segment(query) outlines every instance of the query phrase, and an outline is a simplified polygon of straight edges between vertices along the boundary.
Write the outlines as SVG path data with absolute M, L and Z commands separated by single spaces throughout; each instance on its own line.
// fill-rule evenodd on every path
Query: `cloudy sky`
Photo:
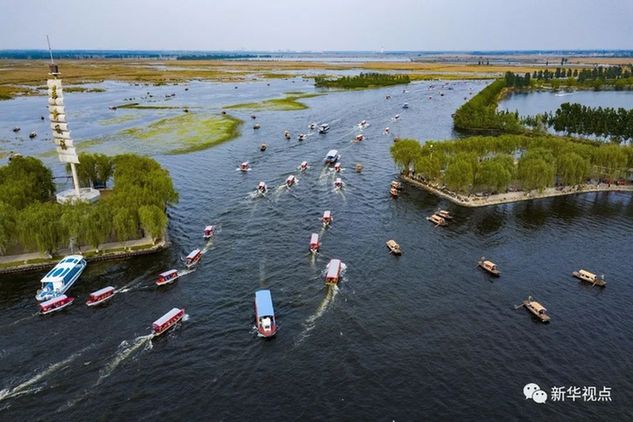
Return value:
M 319 0 L 0 0 L 0 49 L 46 49 L 45 35 L 50 34 L 55 49 L 86 49 L 277 50 L 460 50 L 549 49 L 633 49 L 633 0 Z

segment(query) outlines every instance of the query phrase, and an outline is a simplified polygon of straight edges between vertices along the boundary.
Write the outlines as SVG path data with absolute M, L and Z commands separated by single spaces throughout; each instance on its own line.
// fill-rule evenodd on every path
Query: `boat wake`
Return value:
M 115 290 L 115 294 L 122 293 L 126 293 L 133 290 L 140 285 L 143 281 L 143 279 L 149 275 L 149 272 L 147 272 L 141 276 L 137 277 L 117 290 Z
M 67 358 L 59 362 L 51 364 L 45 369 L 38 373 L 28 380 L 12 388 L 6 388 L 0 391 L 0 402 L 6 399 L 40 391 L 43 387 L 32 387 L 43 379 L 60 370 L 68 366 L 73 361 L 83 353 L 93 346 L 89 346 L 71 355 Z
M 135 338 L 131 343 L 125 340 L 121 343 L 113 359 L 100 371 L 99 378 L 95 384 L 95 386 L 99 385 L 104 380 L 112 374 L 121 363 L 127 359 L 137 351 L 143 347 L 146 350 L 151 350 L 153 346 L 151 341 L 155 334 L 149 334 Z
M 327 290 L 326 294 L 324 298 L 314 313 L 304 321 L 304 329 L 299 335 L 295 344 L 295 347 L 302 343 L 316 325 L 317 320 L 323 315 L 333 302 L 339 291 L 339 287 L 335 285 L 327 286 Z
M 39 312 L 35 312 L 26 316 L 16 320 L 0 328 L 7 328 L 18 324 L 27 320 L 31 319 L 36 316 L 39 315 Z

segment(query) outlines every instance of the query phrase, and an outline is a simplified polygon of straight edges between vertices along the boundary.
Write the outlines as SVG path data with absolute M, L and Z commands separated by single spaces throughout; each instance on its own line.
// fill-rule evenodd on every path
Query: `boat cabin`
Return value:
M 255 294 L 255 308 L 258 336 L 263 337 L 270 337 L 274 336 L 277 330 L 273 305 L 271 294 L 269 290 L 258 290 Z
M 160 274 L 156 282 L 156 284 L 160 286 L 161 285 L 168 284 L 174 281 L 179 277 L 178 272 L 175 268 L 171 270 L 167 271 Z
M 71 304 L 75 299 L 62 294 L 58 296 L 43 302 L 39 303 L 40 310 L 40 314 L 43 315 L 60 310 Z
M 327 270 L 325 278 L 325 283 L 332 285 L 338 284 L 340 279 L 342 264 L 340 260 L 336 259 L 332 259 L 327 266 Z
M 319 235 L 316 233 L 312 233 L 311 236 L 309 247 L 310 252 L 314 253 L 318 252 L 319 248 L 320 248 Z
M 173 308 L 157 320 L 153 322 L 152 327 L 154 335 L 160 335 L 166 331 L 173 326 L 184 317 L 185 311 L 184 309 Z
M 537 317 L 543 322 L 547 322 L 550 320 L 550 316 L 547 313 L 547 309 L 540 304 L 540 303 L 530 299 L 529 299 L 524 302 L 527 309 L 533 314 Z
M 212 237 L 214 235 L 215 227 L 216 226 L 210 225 L 209 225 L 205 227 L 203 234 L 204 239 L 208 239 Z
M 87 306 L 93 306 L 104 302 L 110 298 L 115 294 L 115 287 L 109 286 L 101 289 L 90 294 L 86 303 Z
M 239 169 L 241 170 L 239 171 L 245 172 L 250 170 L 250 165 L 248 161 L 246 161 L 241 163 Z
M 202 256 L 200 249 L 195 249 L 186 257 L 185 266 L 188 268 L 190 268 L 197 264 L 200 260 Z
M 327 210 L 329 211 L 325 211 L 321 220 L 322 221 L 324 225 L 328 225 L 332 223 L 333 222 L 333 218 L 331 214 L 331 211 Z

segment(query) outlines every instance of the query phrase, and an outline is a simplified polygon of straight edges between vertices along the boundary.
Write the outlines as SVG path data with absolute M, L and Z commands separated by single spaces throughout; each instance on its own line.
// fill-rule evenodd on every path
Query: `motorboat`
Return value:
M 308 169 L 308 162 L 306 161 L 304 161 L 300 164 L 299 169 L 300 171 L 304 171 Z
M 266 151 L 267 147 L 267 144 L 261 144 L 260 147 L 260 151 Z
M 333 218 L 331 214 L 331 211 L 327 210 L 329 211 L 325 211 L 321 219 L 322 222 L 324 226 L 329 226 L 333 222 Z
M 311 130 L 315 130 L 317 127 L 317 123 L 315 122 L 311 122 L 308 126 L 309 129 Z
M 256 115 L 252 114 L 250 117 L 252 118 L 250 119 L 254 119 L 252 120 L 256 119 Z
M 321 124 L 318 129 L 318 131 L 320 134 L 324 134 L 328 132 L 330 128 L 329 125 L 330 124 L 324 123 L 326 124 Z
M 173 269 L 169 270 L 159 274 L 158 278 L 156 281 L 156 285 L 160 286 L 170 284 L 174 282 L 175 280 L 179 278 L 179 274 L 177 270 L 176 269 Z
M 284 137 L 286 140 L 290 140 L 291 139 L 291 135 L 289 131 L 285 131 L 284 133 Z
M 15 127 L 12 129 L 14 133 L 18 133 L 21 129 L 20 127 Z
M 398 190 L 392 186 L 390 188 L 390 193 L 391 197 L 395 199 L 398 198 L 399 194 Z
M 394 120 L 398 120 L 400 117 L 399 113 L 398 115 L 397 113 L 394 117 Z
M 371 125 L 365 120 L 363 120 L 357 124 L 358 128 L 363 129 L 368 127 Z
M 296 183 L 296 177 L 293 175 L 289 175 L 287 179 L 286 180 L 286 186 L 289 188 L 295 185 Z
M 337 162 L 340 157 L 337 150 L 333 149 L 327 153 L 327 154 L 325 158 L 325 164 L 333 164 Z
M 303 134 L 299 134 L 297 138 L 299 142 L 300 141 L 304 141 L 307 137 L 307 135 L 306 135 L 302 133 Z
M 53 312 L 59 311 L 73 303 L 73 301 L 76 299 L 62 294 L 51 299 L 44 301 L 39 304 L 39 311 L 40 315 L 44 315 L 49 314 Z
M 275 335 L 277 331 L 277 327 L 275 319 L 274 309 L 270 290 L 264 289 L 255 292 L 255 301 L 254 305 L 257 330 L 259 337 L 271 337 Z
M 342 169 L 341 163 L 339 162 L 337 162 L 334 166 L 334 168 L 333 168 L 336 173 L 340 173 Z
M 386 127 L 383 132 L 383 134 L 387 135 L 388 134 L 390 133 L 390 128 L 388 127 Z
M 447 224 L 445 219 L 435 214 L 425 218 L 427 219 L 427 220 L 435 224 L 437 225 L 435 226 L 446 226 Z
M 316 254 L 319 250 L 320 248 L 319 235 L 316 233 L 312 233 L 311 236 L 309 246 L 309 250 L 312 254 Z
M 186 257 L 185 261 L 185 265 L 187 269 L 189 269 L 195 266 L 200 260 L 202 256 L 202 251 L 201 253 L 200 249 L 195 249 Z
M 398 190 L 402 190 L 402 185 L 400 181 L 395 180 L 390 183 L 390 187 L 395 189 Z
M 478 266 L 489 273 L 498 278 L 501 274 L 501 272 L 498 268 L 496 264 L 489 260 L 486 260 L 485 257 L 481 257 L 479 261 L 478 262 Z
M 203 238 L 205 239 L 209 239 L 214 236 L 215 230 L 215 226 L 211 225 L 207 225 L 209 226 L 206 226 L 203 232 Z
M 435 214 L 445 219 L 446 220 L 452 220 L 453 218 L 453 216 L 451 216 L 449 211 L 440 209 L 441 210 L 436 211 L 436 213 Z
M 250 171 L 251 168 L 249 162 L 247 161 L 243 162 L 242 162 L 239 167 L 239 170 L 243 172 L 247 172 Z
M 583 269 L 578 270 L 580 271 L 575 271 L 571 274 L 575 277 L 581 280 L 593 284 L 591 285 L 596 285 L 600 287 L 605 287 L 606 283 L 604 275 L 599 277 L 595 274 L 590 272 Z
M 356 142 L 360 142 L 364 140 L 365 138 L 366 137 L 362 134 L 359 134 L 355 136 L 355 140 Z
M 260 129 L 260 127 L 261 127 L 259 123 L 256 123 L 253 127 L 254 130 Z
M 550 321 L 550 317 L 547 313 L 547 309 L 543 305 L 536 301 L 530 296 L 529 296 L 527 300 L 524 300 L 522 304 L 526 309 L 543 322 L 545 323 Z
M 329 285 L 335 285 L 339 283 L 341 277 L 342 267 L 342 262 L 338 259 L 331 259 L 326 268 L 325 283 Z
M 389 249 L 392 254 L 399 256 L 402 254 L 399 244 L 394 240 L 388 240 L 386 243 L 387 248 Z
M 33 131 L 29 134 L 29 138 L 31 139 L 35 139 L 33 138 L 37 137 L 37 133 Z
M 409 107 L 408 103 L 404 103 L 402 107 L 404 109 L 408 109 Z
M 268 190 L 266 185 L 265 182 L 261 181 L 260 181 L 257 187 L 257 192 L 262 195 L 266 193 L 267 191 Z
M 344 187 L 344 183 L 341 178 L 336 178 L 334 182 L 334 187 L 337 189 L 342 189 Z
M 157 320 L 153 322 L 152 327 L 153 333 L 155 336 L 159 336 L 175 325 L 181 320 L 182 320 L 185 314 L 184 308 L 173 308 Z
M 115 288 L 111 286 L 108 286 L 94 292 L 90 293 L 90 294 L 86 303 L 87 306 L 95 306 L 101 304 L 105 302 L 114 296 L 115 292 Z
M 42 288 L 37 293 L 35 298 L 39 301 L 44 301 L 63 294 L 70 289 L 79 277 L 85 268 L 87 264 L 82 255 L 71 255 L 65 257 L 41 279 Z

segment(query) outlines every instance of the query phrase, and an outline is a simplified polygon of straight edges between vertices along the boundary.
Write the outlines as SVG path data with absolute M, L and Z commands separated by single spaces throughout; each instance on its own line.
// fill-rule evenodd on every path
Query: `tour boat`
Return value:
M 403 109 L 407 109 L 409 108 L 408 103 L 404 103 L 402 107 Z
M 82 255 L 71 255 L 65 257 L 41 279 L 42 288 L 37 293 L 35 298 L 39 301 L 44 301 L 63 294 L 70 289 L 86 267 L 87 264 Z
M 259 127 L 261 127 L 259 123 L 257 123 L 253 126 L 254 127 L 252 128 L 256 130 L 261 128 Z
M 387 248 L 389 249 L 391 253 L 398 256 L 402 254 L 399 244 L 394 241 L 396 240 L 388 240 L 386 243 Z
M 39 314 L 44 315 L 58 311 L 73 303 L 73 301 L 76 299 L 62 294 L 53 298 L 40 303 L 40 309 Z
M 289 188 L 296 184 L 296 179 L 294 175 L 290 175 L 286 180 L 286 186 Z
M 306 161 L 304 161 L 300 164 L 299 169 L 302 171 L 304 171 L 308 169 L 308 162 Z
M 337 162 L 334 166 L 334 171 L 339 174 L 342 169 L 341 163 L 339 162 Z
M 328 132 L 330 128 L 328 124 L 321 124 L 318 130 L 320 134 L 324 134 Z
M 357 124 L 360 129 L 363 129 L 369 127 L 369 123 L 365 120 L 363 120 Z
M 200 249 L 195 249 L 186 257 L 185 266 L 189 269 L 196 265 L 200 260 L 202 256 Z
M 87 306 L 93 306 L 101 304 L 113 297 L 115 293 L 115 288 L 111 286 L 106 287 L 91 293 L 90 294 L 86 303 Z
M 260 151 L 266 151 L 267 147 L 267 144 L 261 144 L 260 147 Z
M 153 322 L 152 327 L 154 335 L 157 336 L 162 334 L 170 328 L 172 327 L 184 317 L 185 313 L 184 308 L 173 308 L 157 320 Z
M 312 233 L 311 236 L 309 247 L 310 252 L 314 254 L 315 254 L 319 251 L 320 247 L 319 236 L 317 233 Z
M 342 189 L 344 185 L 344 183 L 341 178 L 336 178 L 336 179 L 334 183 L 334 187 L 337 189 Z
M 299 140 L 297 141 L 302 141 L 306 139 L 306 135 L 304 134 L 299 134 L 297 139 Z
M 160 286 L 168 284 L 170 284 L 180 277 L 179 276 L 177 269 L 172 269 L 161 273 L 160 273 L 158 278 L 156 281 L 156 285 Z
M 333 222 L 333 218 L 331 214 L 331 211 L 327 210 L 329 211 L 325 211 L 321 220 L 324 226 L 328 226 L 329 225 Z
M 325 161 L 326 164 L 333 164 L 337 162 L 340 157 L 337 150 L 333 149 L 327 153 L 327 154 L 324 161 Z
M 327 270 L 325 278 L 325 283 L 329 285 L 335 285 L 339 282 L 341 274 L 342 268 L 342 262 L 338 259 L 331 259 L 326 268 Z
M 581 269 L 579 271 L 575 271 L 571 274 L 575 277 L 583 281 L 602 287 L 606 287 L 606 282 L 604 276 L 598 277 L 597 275 L 585 270 Z
M 289 140 L 290 138 L 291 140 L 291 135 L 289 131 L 285 131 L 284 134 L 285 139 Z
M 395 199 L 399 197 L 398 196 L 399 194 L 397 189 L 392 186 L 390 188 L 390 193 L 391 197 Z
M 485 259 L 485 257 L 481 257 L 479 261 L 478 262 L 479 267 L 488 272 L 494 276 L 499 277 L 501 273 L 501 272 L 493 262 Z
M 446 226 L 447 224 L 444 218 L 435 214 L 425 218 L 427 219 L 427 220 L 435 224 L 437 225 L 435 226 Z
M 523 306 L 530 312 L 538 318 L 544 323 L 550 321 L 550 317 L 547 313 L 547 309 L 542 305 L 538 302 L 534 300 L 530 295 L 528 299 L 523 301 Z
M 255 312 L 258 335 L 260 337 L 271 337 L 275 335 L 277 331 L 277 327 L 275 319 L 273 304 L 271 294 L 269 290 L 259 290 L 255 292 Z
M 453 218 L 447 210 L 441 210 L 441 209 L 437 211 L 436 212 L 435 214 L 445 219 L 446 220 L 452 220 Z
M 263 195 L 264 194 L 267 192 L 267 187 L 265 183 L 266 182 L 260 181 L 257 187 L 257 191 L 258 193 Z
M 32 139 L 36 137 L 37 137 L 37 133 L 33 131 L 33 133 L 32 131 L 29 135 L 29 138 Z
M 213 237 L 215 230 L 215 226 L 211 225 L 207 225 L 209 226 L 206 226 L 203 232 L 203 238 L 205 239 L 209 239 L 212 237 Z
M 360 142 L 364 140 L 365 138 L 363 134 L 358 134 L 357 136 L 356 134 L 355 140 L 356 142 Z
M 308 125 L 308 127 L 311 131 L 312 130 L 316 129 L 317 125 L 317 123 L 315 122 L 313 122 Z
M 246 161 L 241 163 L 239 168 L 241 172 L 246 172 L 250 171 L 250 165 L 248 161 Z

